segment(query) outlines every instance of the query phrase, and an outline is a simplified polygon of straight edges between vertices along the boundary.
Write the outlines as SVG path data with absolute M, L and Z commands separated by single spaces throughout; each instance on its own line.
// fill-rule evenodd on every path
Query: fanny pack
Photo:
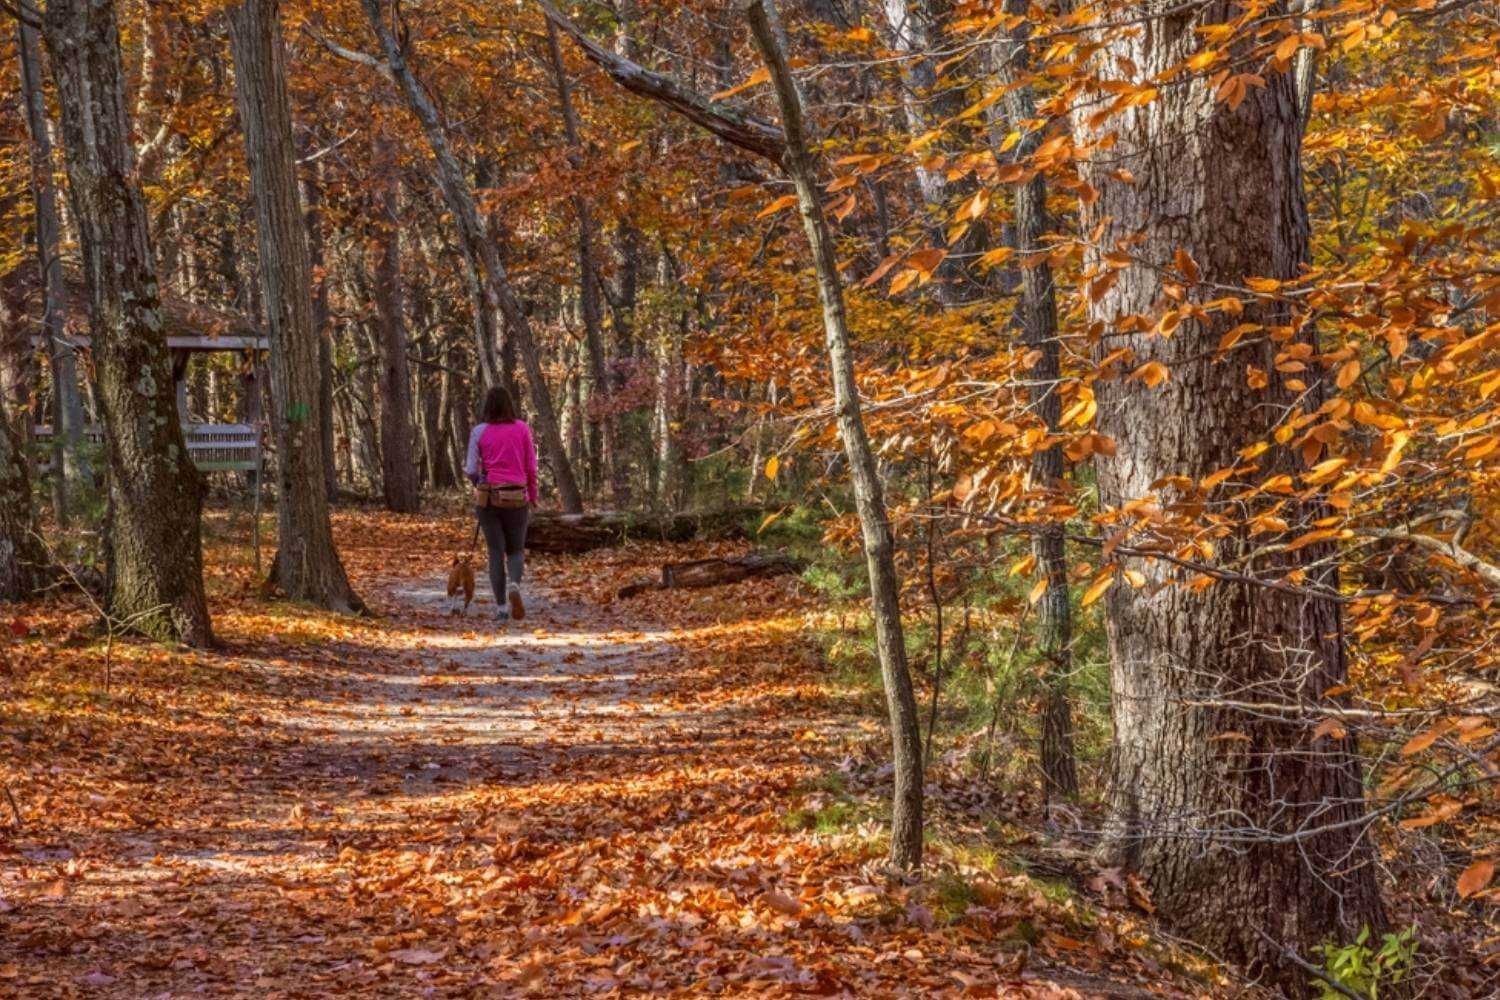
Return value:
M 523 508 L 529 506 L 525 485 L 499 484 L 489 484 L 481 483 L 474 486 L 474 505 L 478 508 Z

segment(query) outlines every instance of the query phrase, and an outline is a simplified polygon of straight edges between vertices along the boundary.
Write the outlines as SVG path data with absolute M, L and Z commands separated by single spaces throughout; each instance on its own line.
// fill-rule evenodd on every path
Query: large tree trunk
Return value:
M 1033 531 L 1032 546 L 1038 578 L 1048 581 L 1036 607 L 1036 649 L 1043 661 L 1044 689 L 1040 759 L 1047 797 L 1073 797 L 1078 790 L 1068 678 L 1071 673 L 1072 628 L 1064 524 L 1054 518 Z M 1030 407 L 1052 436 L 1058 434 L 1062 401 L 1057 387 L 1061 376 L 1061 353 L 1053 272 L 1042 241 L 1048 230 L 1046 177 L 1039 173 L 1014 187 L 1012 202 L 1015 247 L 1020 259 L 1020 295 L 1017 308 L 1025 344 L 1038 355 L 1031 372 Z M 1017 79 L 1029 69 L 1028 40 L 1019 33 L 998 51 L 997 74 L 1007 87 L 1004 116 L 1011 129 L 1022 129 L 1037 116 L 1030 83 Z M 1047 493 L 1047 502 L 1061 502 L 1065 473 L 1064 455 L 1060 443 L 1036 452 L 1031 463 L 1033 486 Z M 1015 146 L 1015 160 L 1022 162 L 1042 143 L 1042 132 L 1033 129 Z M 1010 0 L 1009 11 L 1025 13 L 1024 0 Z
M 1222 701 L 1313 705 L 1347 678 L 1341 611 L 1333 601 L 1246 584 L 1191 585 L 1193 574 L 1158 560 L 1131 560 L 1147 585 L 1115 587 L 1107 599 L 1115 734 L 1105 852 L 1144 873 L 1160 915 L 1225 959 L 1245 961 L 1294 993 L 1305 991 L 1305 976 L 1285 964 L 1282 946 L 1306 955 L 1322 940 L 1352 941 L 1361 925 L 1381 923 L 1359 764 L 1351 738 L 1313 735 L 1319 713 L 1293 710 L 1280 719 L 1234 710 Z M 1282 414 L 1317 410 L 1317 386 L 1294 407 L 1295 393 L 1275 371 L 1276 344 L 1266 337 L 1222 359 L 1215 356 L 1224 334 L 1239 323 L 1267 331 L 1290 323 L 1288 309 L 1270 299 L 1248 298 L 1242 314 L 1225 310 L 1183 322 L 1169 338 L 1127 321 L 1162 308 L 1164 271 L 1183 271 L 1179 252 L 1191 255 L 1204 284 L 1187 295 L 1213 298 L 1253 277 L 1292 278 L 1304 264 L 1308 236 L 1299 165 L 1300 126 L 1292 79 L 1275 73 L 1231 111 L 1206 79 L 1177 79 L 1152 102 L 1096 123 L 1097 104 L 1082 101 L 1072 123 L 1081 147 L 1114 132 L 1118 141 L 1082 173 L 1100 194 L 1085 210 L 1082 231 L 1099 234 L 1091 266 L 1125 240 L 1136 259 L 1090 307 L 1092 321 L 1111 334 L 1099 350 L 1132 349 L 1134 365 L 1161 362 L 1171 379 L 1152 389 L 1140 377 L 1098 381 L 1098 431 L 1114 440 L 1115 451 L 1097 456 L 1101 501 L 1112 509 L 1154 494 L 1166 476 L 1192 480 L 1241 463 L 1240 450 L 1267 437 Z M 1201 48 L 1196 28 L 1233 17 L 1230 6 L 1217 2 L 1196 15 L 1162 14 L 1144 30 L 1101 34 L 1097 70 L 1106 79 L 1154 80 Z M 1239 530 L 1215 541 L 1215 561 L 1232 563 L 1275 538 L 1246 538 L 1245 520 L 1256 511 L 1229 499 L 1242 487 L 1226 485 L 1184 512 L 1190 518 L 1219 515 Z M 1331 556 L 1317 545 L 1239 567 L 1272 579 Z M 1293 502 L 1280 511 L 1293 536 L 1305 530 L 1322 508 Z M 1300 463 L 1279 447 L 1263 458 L 1256 479 Z M 1304 585 L 1336 589 L 1336 570 L 1314 569 Z M 1248 388 L 1246 364 L 1268 373 L 1268 389 Z M 1166 5 L 1152 3 L 1139 13 L 1160 13 Z
M 407 64 L 403 50 L 382 16 L 383 0 L 361 0 L 371 26 L 381 43 L 385 63 L 422 127 L 435 160 L 439 184 L 453 214 L 460 238 L 481 267 L 486 303 L 492 311 L 502 316 L 519 352 L 527 374 L 535 426 L 551 465 L 562 508 L 570 512 L 582 511 L 582 499 L 561 436 L 555 410 L 542 369 L 540 353 L 529 322 L 513 290 L 495 244 L 486 238 L 470 185 L 451 150 L 444 126 L 434 105 Z
M 399 180 L 396 171 L 394 146 L 383 137 L 376 144 L 373 157 L 378 186 L 372 219 L 377 231 L 373 288 L 380 336 L 380 378 L 381 462 L 384 499 L 388 510 L 413 514 L 421 508 L 412 413 L 413 409 L 401 266 Z
M 299 196 L 277 0 L 247 0 L 229 11 L 229 31 L 235 70 L 237 101 L 256 209 L 258 257 L 271 345 L 271 381 L 277 448 L 278 490 L 278 550 L 270 579 L 286 596 L 342 612 L 364 611 L 364 605 L 351 587 L 333 541 L 325 481 L 318 337 L 313 321 L 309 250 Z
M 149 241 L 147 216 L 137 183 L 114 4 L 100 0 L 50 0 L 45 11 L 43 32 L 58 89 L 71 202 L 89 287 L 92 347 L 97 375 L 97 399 L 105 420 L 111 522 L 107 530 L 108 610 L 112 618 L 153 637 L 207 646 L 213 639 L 203 586 L 201 535 L 201 479 L 189 458 L 178 417 L 155 266 Z
M 918 713 L 907 661 L 899 601 L 900 584 L 895 565 L 892 532 L 887 515 L 877 461 L 865 429 L 850 343 L 841 278 L 822 205 L 821 191 L 804 128 L 801 97 L 781 46 L 770 0 L 742 0 L 758 48 L 768 68 L 781 109 L 786 140 L 785 166 L 793 181 L 818 280 L 839 431 L 846 452 L 865 549 L 877 643 L 887 699 L 893 745 L 894 788 L 890 862 L 901 868 L 917 868 L 921 863 L 923 847 L 923 772 Z
M 37 535 L 32 503 L 30 478 L 19 436 L 14 433 L 6 412 L 5 401 L 0 398 L 0 602 L 24 600 L 36 591 L 44 581 L 49 561 Z
M 61 231 L 53 169 L 52 146 L 43 90 L 37 30 L 18 20 L 18 49 L 22 98 L 31 138 L 31 178 L 35 209 L 35 233 L 44 298 L 42 328 L 44 332 L 53 384 L 55 457 L 51 481 L 59 528 L 68 526 L 69 488 L 86 483 L 91 473 L 83 452 L 85 420 L 79 384 L 77 357 L 71 342 L 66 338 L 63 305 L 64 280 L 59 249 Z

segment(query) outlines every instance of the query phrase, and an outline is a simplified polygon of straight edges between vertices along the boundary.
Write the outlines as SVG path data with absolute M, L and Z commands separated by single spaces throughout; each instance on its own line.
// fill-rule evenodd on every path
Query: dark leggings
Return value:
M 520 585 L 524 570 L 524 545 L 530 510 L 524 507 L 514 508 L 483 507 L 475 510 L 487 546 L 490 583 L 497 604 L 503 603 L 506 596 L 507 570 L 510 584 Z

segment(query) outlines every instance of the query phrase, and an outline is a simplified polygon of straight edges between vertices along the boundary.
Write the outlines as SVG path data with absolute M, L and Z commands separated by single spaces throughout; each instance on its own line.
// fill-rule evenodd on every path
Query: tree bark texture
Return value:
M 504 318 L 508 330 L 515 341 L 528 377 L 535 426 L 549 460 L 563 510 L 570 512 L 582 511 L 582 499 L 561 436 L 558 422 L 543 371 L 539 351 L 528 320 L 512 288 L 495 244 L 486 237 L 469 183 L 450 147 L 446 132 L 436 107 L 406 62 L 402 46 L 393 35 L 382 14 L 383 0 L 361 0 L 368 20 L 382 46 L 385 63 L 426 135 L 437 169 L 437 179 L 453 215 L 461 240 L 479 263 L 486 306 Z
M 906 654 L 899 602 L 900 584 L 894 560 L 894 545 L 875 454 L 866 433 L 850 344 L 842 285 L 803 121 L 802 100 L 781 45 L 770 0 L 742 0 L 757 47 L 768 68 L 782 114 L 786 146 L 784 166 L 793 181 L 818 280 L 839 431 L 848 460 L 866 556 L 878 652 L 887 699 L 893 747 L 894 787 L 890 861 L 899 868 L 914 869 L 921 865 L 923 846 L 923 776 L 920 725 Z
M 1305 974 L 1288 967 L 1279 944 L 1306 956 L 1323 940 L 1352 941 L 1362 924 L 1380 925 L 1382 918 L 1365 826 L 1361 769 L 1351 737 L 1312 737 L 1317 713 L 1294 713 L 1279 721 L 1202 703 L 1223 699 L 1312 705 L 1347 678 L 1343 630 L 1338 604 L 1246 584 L 1188 585 L 1187 574 L 1159 560 L 1134 560 L 1147 585 L 1114 587 L 1107 600 L 1115 735 L 1104 851 L 1146 875 L 1159 915 L 1227 960 L 1243 961 L 1294 994 L 1306 991 Z M 1137 378 L 1098 382 L 1098 430 L 1115 442 L 1115 453 L 1096 457 L 1102 503 L 1112 509 L 1154 493 L 1166 476 L 1200 477 L 1241 462 L 1240 450 L 1265 438 L 1297 395 L 1274 370 L 1277 345 L 1264 339 L 1223 360 L 1214 356 L 1224 333 L 1237 324 L 1286 325 L 1289 312 L 1270 298 L 1247 298 L 1243 313 L 1185 320 L 1169 338 L 1121 322 L 1162 308 L 1162 269 L 1174 270 L 1177 251 L 1190 253 L 1206 284 L 1243 287 L 1248 277 L 1292 278 L 1306 260 L 1308 232 L 1299 164 L 1300 115 L 1291 77 L 1274 73 L 1231 111 L 1206 79 L 1178 79 L 1152 103 L 1094 123 L 1096 105 L 1076 108 L 1072 128 L 1081 145 L 1115 132 L 1116 144 L 1082 172 L 1100 195 L 1085 211 L 1082 232 L 1101 233 L 1090 264 L 1125 240 L 1138 258 L 1090 308 L 1090 319 L 1112 334 L 1099 352 L 1128 346 L 1135 366 L 1159 360 L 1172 376 L 1153 389 Z M 1231 19 L 1235 9 L 1218 2 L 1189 15 L 1172 14 L 1163 0 L 1138 7 L 1140 14 L 1161 13 L 1145 30 L 1104 35 L 1096 69 L 1104 78 L 1150 80 L 1198 50 L 1201 25 Z M 1331 555 L 1316 545 L 1249 563 L 1251 573 L 1275 578 Z M 1243 530 L 1216 541 L 1218 561 L 1236 561 L 1255 548 Z M 1293 502 L 1281 513 L 1296 536 L 1321 514 L 1321 506 Z M 1253 511 L 1230 507 L 1228 485 L 1207 498 L 1204 509 L 1242 523 Z M 1252 478 L 1297 468 L 1299 459 L 1273 448 Z M 1248 388 L 1246 363 L 1269 373 L 1269 389 Z M 1337 588 L 1336 571 L 1312 570 L 1314 584 Z M 1316 386 L 1300 404 L 1309 413 L 1320 405 Z
M 0 602 L 25 600 L 43 584 L 49 560 L 37 536 L 33 509 L 30 478 L 20 438 L 15 432 L 7 415 L 5 401 L 0 398 Z
M 362 612 L 365 605 L 353 591 L 333 541 L 325 477 L 325 459 L 321 427 L 322 394 L 318 335 L 313 322 L 310 255 L 299 196 L 277 0 L 247 0 L 227 13 L 238 104 L 256 212 L 259 269 L 265 297 L 271 352 L 270 367 L 278 478 L 278 549 L 271 572 L 272 583 L 286 596 L 345 613 Z
M 318 417 L 324 465 L 325 491 L 330 503 L 336 502 L 338 495 L 338 483 L 333 414 L 333 363 L 331 333 L 329 329 L 329 297 L 323 238 L 321 166 L 315 163 L 306 171 L 302 186 L 304 198 L 304 216 L 310 265 L 314 270 L 312 281 L 312 324 L 318 344 L 319 405 Z
M 114 4 L 105 0 L 52 0 L 46 7 L 42 29 L 58 90 L 70 196 L 90 294 L 90 323 L 99 407 L 104 415 L 109 491 L 109 524 L 106 537 L 107 610 L 113 619 L 152 637 L 208 646 L 213 638 L 203 587 L 200 519 L 202 482 L 190 459 L 178 418 L 158 280 L 148 234 L 148 220 L 137 180 Z
M 54 387 L 55 454 L 53 492 L 60 528 L 67 525 L 70 487 L 85 483 L 91 475 L 83 450 L 85 419 L 80 391 L 77 355 L 70 341 L 65 337 L 64 278 L 59 249 L 61 231 L 54 174 L 51 136 L 44 98 L 37 30 L 24 22 L 17 21 L 18 47 L 22 98 L 31 139 L 31 179 L 35 211 L 35 236 L 44 296 L 42 324 Z
M 1055 520 L 1043 524 L 1032 533 L 1032 549 L 1038 577 L 1048 582 L 1036 606 L 1035 647 L 1043 663 L 1044 688 L 1040 753 L 1042 773 L 1048 797 L 1074 797 L 1078 789 L 1069 688 L 1072 634 L 1064 523 Z M 1041 240 L 1048 231 L 1046 179 L 1039 171 L 1032 178 L 1013 187 L 1012 202 L 1015 247 L 1022 261 L 1017 309 L 1025 345 L 1038 353 L 1030 375 L 1030 408 L 1053 436 L 1061 423 L 1061 352 L 1053 272 Z M 996 73 L 1007 87 L 1004 116 L 1012 129 L 1025 129 L 1025 122 L 1037 117 L 1031 87 L 1017 79 L 1029 66 L 1027 38 L 1020 35 L 1000 44 Z M 1031 462 L 1032 485 L 1059 499 L 1066 472 L 1061 444 L 1037 451 Z M 1015 147 L 1015 160 L 1024 161 L 1042 143 L 1042 133 L 1033 129 Z M 1010 10 L 1025 13 L 1020 0 L 1012 0 Z
M 377 141 L 373 159 L 378 178 L 372 224 L 376 227 L 374 279 L 374 296 L 380 332 L 380 382 L 381 458 L 383 493 L 388 510 L 413 514 L 421 508 L 413 419 L 413 405 L 401 262 L 399 186 L 393 143 L 383 138 Z

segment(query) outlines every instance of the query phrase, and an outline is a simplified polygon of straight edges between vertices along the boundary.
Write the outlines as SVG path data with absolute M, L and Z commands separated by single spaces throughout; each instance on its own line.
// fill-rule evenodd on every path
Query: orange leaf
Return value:
M 763 218 L 777 213 L 797 203 L 797 197 L 794 193 L 778 198 L 757 214 L 756 218 Z
M 788 916 L 796 916 L 801 910 L 801 904 L 789 895 L 776 890 L 769 890 L 762 895 L 762 901 L 771 909 Z
M 913 284 L 921 275 L 918 271 L 911 269 L 906 269 L 899 274 L 892 282 L 889 290 L 892 295 L 898 294 Z
M 750 89 L 770 80 L 768 68 L 762 67 L 753 72 L 745 81 L 738 85 L 716 93 L 710 97 L 710 101 L 720 101 Z
M 929 278 L 939 265 L 947 256 L 947 251 L 940 248 L 929 248 L 909 255 L 906 262 L 908 266 L 920 272 Z
M 1080 606 L 1087 606 L 1095 601 L 1110 589 L 1114 581 L 1113 573 L 1114 567 L 1110 566 L 1096 578 L 1089 588 L 1085 591 L 1080 600 Z
M 1165 365 L 1158 361 L 1151 361 L 1133 371 L 1131 377 L 1139 379 L 1145 383 L 1148 387 L 1153 388 L 1170 379 L 1170 372 Z
M 1491 859 L 1482 859 L 1475 862 L 1465 869 L 1458 879 L 1456 887 L 1459 898 L 1467 898 L 1477 893 L 1486 887 L 1492 879 L 1495 871 L 1495 862 Z
M 1400 752 L 1404 757 L 1412 755 L 1428 748 L 1448 730 L 1448 723 L 1444 721 L 1411 738 L 1402 748 Z
M 1335 718 L 1329 717 L 1322 720 L 1314 730 L 1310 738 L 1310 742 L 1317 742 L 1324 738 L 1331 737 L 1335 739 L 1341 739 L 1347 734 L 1344 728 Z

